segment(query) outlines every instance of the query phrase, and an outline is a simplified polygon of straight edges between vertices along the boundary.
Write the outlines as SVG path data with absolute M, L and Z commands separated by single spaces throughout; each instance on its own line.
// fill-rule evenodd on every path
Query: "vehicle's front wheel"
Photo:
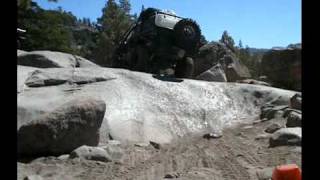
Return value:
M 178 47 L 185 49 L 186 51 L 193 52 L 196 50 L 200 42 L 201 35 L 201 31 L 199 25 L 194 21 L 190 19 L 182 19 L 175 25 L 174 29 L 175 41 Z

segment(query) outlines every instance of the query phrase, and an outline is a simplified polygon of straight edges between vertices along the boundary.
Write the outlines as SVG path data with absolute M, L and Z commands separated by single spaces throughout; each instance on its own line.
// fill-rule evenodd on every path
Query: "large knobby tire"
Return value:
M 194 62 L 192 58 L 190 57 L 185 57 L 185 58 L 178 60 L 178 61 L 175 68 L 175 76 L 178 78 L 191 78 L 193 74 L 194 70 Z
M 177 46 L 184 49 L 188 52 L 195 52 L 200 42 L 201 35 L 201 31 L 199 25 L 194 21 L 190 19 L 183 19 L 179 21 L 174 27 L 175 42 Z
M 158 9 L 154 8 L 149 8 L 145 9 L 145 10 L 141 12 L 139 19 L 140 20 L 143 22 L 149 18 L 149 17 L 153 15 L 158 11 L 159 11 Z

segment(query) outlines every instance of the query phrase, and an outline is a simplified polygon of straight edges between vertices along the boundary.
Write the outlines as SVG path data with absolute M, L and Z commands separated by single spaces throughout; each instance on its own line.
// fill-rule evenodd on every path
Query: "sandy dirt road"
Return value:
M 170 144 L 161 145 L 160 149 L 156 149 L 150 145 L 146 147 L 139 147 L 132 145 L 121 145 L 125 152 L 122 162 L 112 162 L 106 163 L 87 160 L 76 159 L 68 160 L 59 160 L 53 157 L 40 159 L 28 164 L 18 163 L 18 179 L 22 179 L 27 175 L 37 174 L 46 179 L 72 179 L 109 180 L 113 179 L 126 180 L 153 180 L 164 179 L 165 176 L 177 177 L 182 180 L 255 180 L 259 179 L 256 172 L 268 168 L 274 168 L 276 165 L 294 163 L 301 167 L 301 147 L 295 146 L 284 146 L 269 148 L 268 137 L 266 137 L 270 134 L 264 133 L 265 128 L 275 122 L 284 125 L 284 120 L 273 120 L 252 124 L 243 124 L 236 127 L 225 129 L 221 138 L 207 140 L 202 137 L 203 134 L 186 136 Z

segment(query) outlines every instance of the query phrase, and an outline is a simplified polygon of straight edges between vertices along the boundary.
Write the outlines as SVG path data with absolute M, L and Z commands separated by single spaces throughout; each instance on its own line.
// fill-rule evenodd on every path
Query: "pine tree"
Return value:
M 243 47 L 242 42 L 243 41 L 239 40 L 239 48 L 242 49 Z
M 129 1 L 122 1 L 122 4 L 118 5 L 114 0 L 108 0 L 105 6 L 102 11 L 103 13 L 101 18 L 98 18 L 98 22 L 101 26 L 101 31 L 99 37 L 97 48 L 95 51 L 95 56 L 94 58 L 97 64 L 110 67 L 113 65 L 113 53 L 118 45 L 123 35 L 128 29 L 132 22 L 130 18 L 126 13 L 126 11 L 130 11 L 130 5 Z
M 130 4 L 129 0 L 119 0 L 120 5 L 119 5 L 121 9 L 125 12 L 126 15 L 129 15 L 130 13 L 131 8 L 131 4 Z
M 225 44 L 228 48 L 234 52 L 235 52 L 234 43 L 235 45 L 233 38 L 229 35 L 227 31 L 225 30 L 222 35 L 221 40 L 220 38 L 220 42 Z

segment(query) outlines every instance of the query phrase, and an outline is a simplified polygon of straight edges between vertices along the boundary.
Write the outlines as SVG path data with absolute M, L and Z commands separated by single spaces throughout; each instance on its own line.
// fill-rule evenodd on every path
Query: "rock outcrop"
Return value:
M 286 126 L 289 127 L 301 127 L 302 125 L 302 117 L 301 113 L 300 113 L 293 111 L 291 112 L 290 112 L 287 118 L 287 121 Z
M 68 102 L 51 112 L 46 113 L 31 121 L 20 126 L 18 133 L 18 155 L 30 156 L 49 155 L 60 155 L 65 153 L 69 153 L 76 148 L 82 145 L 87 145 L 96 146 L 99 142 L 99 129 L 102 123 L 106 108 L 104 101 L 94 99 L 85 97 L 82 97 Z
M 220 64 L 218 64 L 214 66 L 213 67 L 197 76 L 196 79 L 199 80 L 211 81 L 220 82 L 227 82 L 227 79 L 225 73 Z
M 271 83 L 276 87 L 294 90 L 301 91 L 301 46 L 291 46 L 284 49 L 273 49 L 265 53 L 262 59 L 261 66 L 261 73 L 267 76 Z
M 291 108 L 301 110 L 302 100 L 301 93 L 298 93 L 294 95 L 290 100 L 290 106 Z
M 91 83 L 103 81 L 111 80 L 111 78 L 108 79 L 102 76 L 97 76 L 93 74 L 92 74 L 91 70 L 82 70 L 82 74 L 78 74 L 78 73 L 77 69 L 73 69 L 69 68 L 64 71 L 62 71 L 58 69 L 52 69 L 44 71 L 44 70 L 34 70 L 26 80 L 24 84 L 30 87 L 38 87 L 47 86 L 58 85 L 66 83 L 71 83 L 78 84 L 78 85 Z
M 60 52 L 50 51 L 33 51 L 29 52 L 21 51 L 22 50 L 18 51 L 18 65 L 22 65 L 27 66 L 42 68 L 52 68 L 73 67 L 97 67 L 99 66 L 79 56 L 74 55 Z
M 259 116 L 260 108 L 264 103 L 275 102 L 279 104 L 288 104 L 291 98 L 296 92 L 269 87 L 245 84 L 201 81 L 185 79 L 181 82 L 164 81 L 154 78 L 150 74 L 119 69 L 95 67 L 83 67 L 75 68 L 71 67 L 57 68 L 37 68 L 18 65 L 18 114 L 18 129 L 32 121 L 39 118 L 44 114 L 49 113 L 60 107 L 67 101 L 89 97 L 100 99 L 106 104 L 106 110 L 100 130 L 100 142 L 107 142 L 110 136 L 115 140 L 135 142 L 148 142 L 167 143 L 174 139 L 190 133 L 200 132 L 207 130 L 214 132 L 220 132 L 222 128 L 235 125 L 239 123 L 252 121 Z M 47 87 L 49 81 L 54 83 Z
M 281 125 L 277 123 L 272 123 L 274 124 L 269 125 L 265 131 L 267 133 L 273 133 L 280 129 L 281 129 Z
M 247 67 L 241 63 L 234 53 L 229 49 L 222 43 L 218 42 L 212 42 L 203 46 L 199 49 L 199 53 L 195 59 L 195 63 L 194 61 L 195 67 L 194 74 L 198 79 L 198 76 L 207 71 L 211 72 L 211 74 L 224 74 L 228 82 L 236 82 L 234 81 L 250 78 L 251 76 Z M 223 68 L 211 68 L 219 65 Z
M 283 128 L 277 131 L 270 137 L 269 142 L 270 147 L 282 146 L 286 145 L 293 146 L 301 146 L 302 132 L 300 127 L 297 127 L 293 128 Z
M 268 104 L 264 106 L 261 109 L 261 113 L 260 118 L 263 119 L 268 119 L 268 120 L 276 118 L 281 118 L 285 113 L 286 109 L 288 109 L 288 106 L 286 105 L 276 105 Z

